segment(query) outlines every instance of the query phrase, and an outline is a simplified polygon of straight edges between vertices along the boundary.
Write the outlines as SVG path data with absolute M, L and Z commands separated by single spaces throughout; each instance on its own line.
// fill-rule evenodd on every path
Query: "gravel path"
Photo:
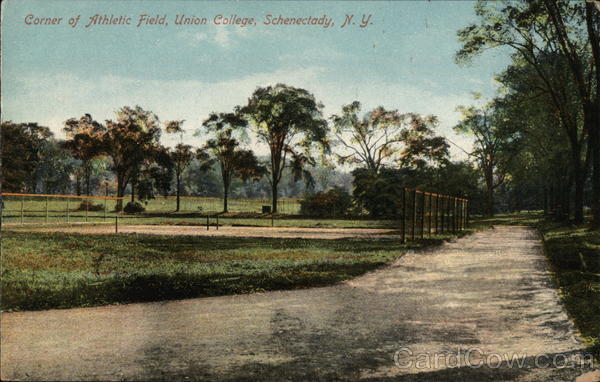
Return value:
M 586 370 L 578 366 L 585 359 L 571 322 L 567 317 L 551 284 L 537 233 L 525 227 L 496 227 L 425 252 L 407 254 L 391 266 L 338 285 L 323 288 L 105 307 L 1 314 L 1 375 L 3 379 L 50 380 L 204 380 L 332 381 L 336 380 L 403 381 L 572 381 Z M 513 354 L 525 363 L 522 367 L 497 360 Z M 466 360 L 476 366 L 481 362 L 490 362 L 482 367 L 467 367 Z M 566 362 L 577 362 L 577 367 L 561 368 Z

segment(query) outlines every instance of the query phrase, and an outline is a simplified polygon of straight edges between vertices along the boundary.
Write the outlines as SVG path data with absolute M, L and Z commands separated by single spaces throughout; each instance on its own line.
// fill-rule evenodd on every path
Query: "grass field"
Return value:
M 31 233 L 8 230 L 3 232 L 2 310 L 31 310 L 185 298 L 326 285 L 351 278 L 390 262 L 407 250 L 440 243 L 446 236 L 403 244 L 396 239 L 366 240 L 353 239 L 323 240 L 209 237 L 132 235 L 90 235 L 51 233 Z

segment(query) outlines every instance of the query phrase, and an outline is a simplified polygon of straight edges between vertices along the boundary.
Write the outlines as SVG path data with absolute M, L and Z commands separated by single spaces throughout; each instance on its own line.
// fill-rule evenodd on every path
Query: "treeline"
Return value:
M 339 114 L 324 118 L 321 105 L 308 90 L 280 84 L 256 89 L 245 104 L 229 112 L 209 114 L 195 134 L 204 139 L 204 144 L 196 148 L 183 142 L 184 120 L 161 122 L 156 114 L 140 107 L 123 107 L 117 110 L 114 119 L 101 123 L 88 114 L 66 120 L 64 124 L 65 141 L 57 141 L 48 128 L 33 123 L 19 124 L 4 121 L 2 128 L 3 191 L 26 192 L 131 195 L 130 203 L 167 194 L 185 195 L 222 196 L 224 200 L 223 210 L 227 211 L 227 199 L 231 194 L 240 197 L 271 197 L 273 211 L 277 212 L 277 199 L 280 195 L 291 197 L 335 189 L 344 193 L 353 192 L 353 212 L 367 212 L 377 217 L 395 213 L 395 199 L 403 186 L 417 187 L 474 199 L 479 196 L 477 171 L 467 163 L 452 163 L 449 159 L 447 141 L 434 133 L 438 120 L 434 117 L 377 108 L 363 113 L 359 102 L 344 106 Z M 161 134 L 180 135 L 180 142 L 171 149 L 160 144 Z M 263 144 L 269 156 L 259 157 L 249 148 L 251 142 Z M 335 163 L 348 163 L 356 168 L 351 174 L 335 170 Z
M 594 1 L 530 0 L 522 2 L 504 1 L 492 2 L 478 1 L 475 8 L 479 21 L 457 32 L 463 46 L 455 57 L 459 63 L 469 62 L 476 56 L 489 49 L 510 49 L 512 62 L 497 78 L 501 86 L 498 96 L 490 102 L 460 108 L 465 119 L 456 127 L 458 131 L 473 134 L 477 148 L 472 154 L 485 179 L 488 213 L 494 212 L 494 192 L 508 186 L 514 209 L 533 201 L 542 205 L 546 213 L 562 220 L 572 219 L 577 223 L 583 222 L 586 206 L 591 207 L 593 224 L 600 227 L 600 70 L 600 5 Z

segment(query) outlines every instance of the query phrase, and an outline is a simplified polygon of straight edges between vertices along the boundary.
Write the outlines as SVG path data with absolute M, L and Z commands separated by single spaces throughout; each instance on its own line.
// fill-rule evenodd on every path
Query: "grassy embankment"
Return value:
M 545 247 L 548 258 L 565 306 L 569 314 L 573 319 L 590 351 L 600 359 L 600 230 L 590 230 L 587 225 L 575 225 L 545 220 L 541 213 L 522 213 L 515 214 L 499 215 L 491 219 L 477 219 L 477 226 L 484 226 L 499 224 L 518 224 L 536 227 L 544 237 Z
M 407 250 L 440 243 L 450 235 L 403 244 L 397 239 L 359 239 L 325 240 L 208 237 L 137 235 L 87 235 L 56 233 L 31 233 L 8 229 L 2 233 L 2 309 L 6 311 L 75 307 L 208 296 L 327 285 L 354 277 L 388 263 Z

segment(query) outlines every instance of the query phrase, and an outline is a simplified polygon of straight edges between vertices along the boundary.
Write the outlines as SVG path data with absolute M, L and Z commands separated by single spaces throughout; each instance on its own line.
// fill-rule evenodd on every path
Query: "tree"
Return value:
M 71 118 L 65 121 L 63 130 L 67 139 L 62 146 L 69 151 L 75 159 L 81 160 L 83 176 L 86 189 L 85 192 L 88 197 L 90 194 L 90 185 L 92 169 L 92 160 L 101 154 L 102 148 L 100 136 L 105 133 L 105 127 L 101 124 L 95 121 L 90 114 L 86 114 L 79 119 Z
M 363 166 L 374 174 L 378 174 L 384 165 L 395 163 L 401 167 L 422 167 L 431 162 L 442 162 L 448 158 L 448 145 L 443 137 L 435 136 L 433 129 L 437 124 L 437 119 L 433 116 L 424 117 L 414 113 L 401 114 L 396 110 L 386 110 L 381 106 L 373 110 L 362 117 L 359 114 L 362 106 L 356 101 L 342 107 L 342 113 L 331 117 L 336 144 L 341 147 L 347 152 L 337 155 L 339 163 L 343 164 L 347 163 Z
M 182 127 L 184 120 L 177 120 L 173 121 L 169 121 L 165 123 L 167 133 L 179 133 L 181 136 L 181 142 L 175 146 L 174 150 L 168 152 L 174 168 L 176 183 L 176 211 L 180 210 L 181 179 L 184 172 L 189 166 L 192 161 L 194 156 L 191 145 L 183 144 L 183 135 L 184 131 Z
M 587 149 L 593 165 L 592 184 L 592 200 L 593 222 L 596 226 L 600 225 L 600 70 L 598 66 L 600 61 L 600 9 L 590 1 L 542 0 L 533 0 L 526 2 L 513 2 L 509 1 L 488 3 L 479 0 L 474 8 L 480 19 L 479 24 L 473 24 L 457 32 L 463 45 L 457 54 L 457 62 L 464 62 L 488 48 L 508 47 L 513 50 L 515 58 L 528 64 L 535 72 L 540 81 L 540 89 L 547 93 L 563 124 L 569 124 L 569 104 L 565 103 L 562 90 L 552 78 L 558 73 L 539 58 L 552 54 L 565 58 L 567 80 L 573 83 L 579 111 L 583 117 L 582 125 L 588 136 Z M 576 194 L 583 194 L 577 191 L 582 189 L 585 176 L 585 169 L 574 169 L 576 180 Z M 583 204 L 577 198 L 576 221 L 581 221 Z M 569 141 L 574 151 L 578 150 L 573 144 L 574 138 L 570 137 Z M 569 131 L 576 131 L 576 127 L 568 126 Z
M 239 113 L 212 113 L 203 123 L 203 125 L 212 137 L 206 143 L 203 149 L 210 153 L 219 164 L 223 185 L 223 212 L 228 212 L 228 199 L 231 182 L 235 176 L 245 181 L 251 178 L 258 180 L 265 174 L 266 168 L 259 164 L 258 160 L 251 150 L 245 150 L 240 148 L 240 141 L 233 136 L 241 130 L 247 127 L 248 123 Z
M 26 123 L 16 124 L 10 121 L 1 122 L 2 161 L 2 186 L 4 191 L 11 192 L 36 191 L 37 180 L 34 175 L 42 159 L 42 152 L 44 145 L 52 139 L 53 135 L 48 127 L 40 126 L 36 123 Z
M 284 84 L 257 88 L 246 105 L 240 111 L 251 123 L 259 141 L 266 144 L 270 150 L 269 178 L 272 194 L 272 211 L 277 213 L 278 188 L 284 169 L 290 168 L 295 180 L 303 178 L 310 182 L 310 173 L 303 168 L 308 164 L 315 165 L 315 160 L 311 154 L 311 150 L 316 146 L 320 148 L 323 155 L 329 151 L 328 128 L 326 121 L 322 117 L 322 104 L 316 101 L 314 96 L 306 90 L 289 86 Z
M 494 190 L 503 184 L 506 179 L 508 163 L 511 156 L 506 153 L 513 137 L 503 127 L 500 121 L 501 116 L 491 103 L 479 109 L 473 106 L 465 107 L 460 106 L 458 109 L 462 114 L 463 118 L 454 128 L 456 132 L 472 135 L 475 140 L 473 149 L 469 155 L 474 157 L 481 172 L 486 186 L 486 212 L 488 216 L 494 216 Z
M 132 198 L 135 193 L 135 182 L 139 174 L 140 168 L 143 162 L 150 159 L 159 146 L 160 128 L 158 117 L 154 113 L 145 110 L 138 106 L 134 108 L 126 106 L 116 111 L 116 121 L 106 120 L 106 132 L 101 136 L 103 149 L 110 157 L 112 161 L 112 169 L 117 179 L 117 197 L 122 198 L 128 184 L 132 181 Z M 117 212 L 122 209 L 122 199 L 118 199 L 116 207 Z

